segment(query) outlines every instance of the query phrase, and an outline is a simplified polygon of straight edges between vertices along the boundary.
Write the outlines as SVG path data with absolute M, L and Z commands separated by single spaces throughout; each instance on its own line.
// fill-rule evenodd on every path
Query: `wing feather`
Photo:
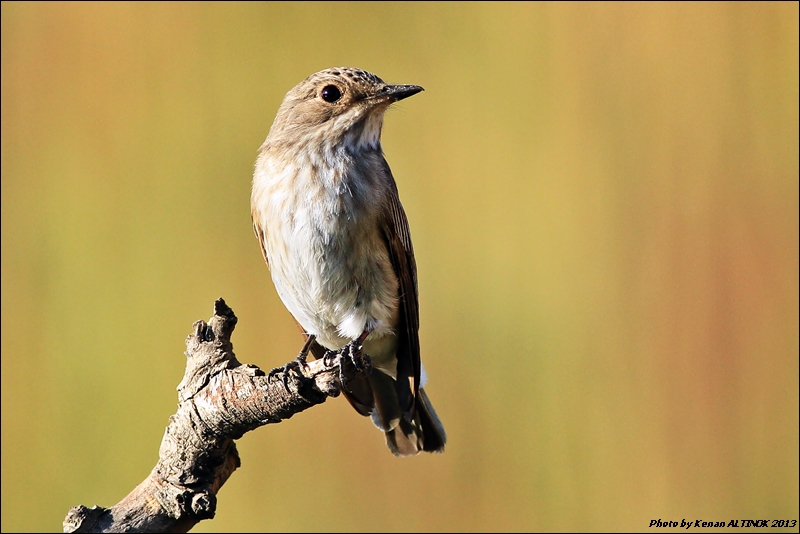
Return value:
M 388 196 L 386 215 L 383 222 L 383 232 L 387 247 L 399 285 L 399 319 L 396 333 L 398 337 L 397 364 L 397 381 L 396 385 L 401 408 L 413 418 L 417 393 L 420 383 L 420 374 L 419 315 L 416 265 L 407 217 L 399 199 L 397 188 L 392 177 L 392 187 Z M 386 164 L 386 171 L 391 178 L 391 172 Z

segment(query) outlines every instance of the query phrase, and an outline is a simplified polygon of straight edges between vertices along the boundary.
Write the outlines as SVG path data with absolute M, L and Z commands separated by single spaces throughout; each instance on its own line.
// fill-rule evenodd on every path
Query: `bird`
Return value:
M 381 147 L 381 134 L 385 112 L 392 104 L 423 91 L 419 85 L 390 85 L 371 72 L 349 67 L 333 67 L 312 74 L 286 93 L 256 160 L 251 193 L 251 211 L 253 227 L 277 293 L 305 336 L 305 343 L 293 365 L 305 365 L 309 352 L 316 358 L 347 354 L 359 372 L 346 382 L 342 372 L 342 392 L 359 414 L 370 417 L 375 426 L 384 432 L 386 444 L 395 457 L 415 456 L 420 452 L 444 452 L 446 432 L 423 387 L 427 379 L 420 358 L 418 293 L 416 265 L 407 216 L 400 202 L 397 186 Z

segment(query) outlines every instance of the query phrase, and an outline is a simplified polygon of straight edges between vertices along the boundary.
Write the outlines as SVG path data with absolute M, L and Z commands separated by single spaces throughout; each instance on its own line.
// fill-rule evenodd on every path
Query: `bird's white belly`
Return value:
M 264 191 L 269 201 L 261 205 L 276 213 L 262 212 L 261 217 L 272 224 L 261 224 L 265 230 L 264 243 L 273 281 L 280 298 L 307 333 L 315 335 L 319 343 L 331 350 L 340 348 L 366 331 L 371 332 L 364 345 L 364 350 L 374 358 L 377 367 L 385 358 L 393 374 L 396 339 L 393 333 L 397 323 L 398 285 L 380 228 L 373 213 L 348 212 L 345 207 L 332 206 L 330 202 L 342 202 L 342 198 L 326 199 L 316 191 L 300 191 L 301 197 L 288 198 L 275 187 L 275 191 Z M 289 217 L 279 214 L 292 213 Z
M 371 255 L 339 254 L 338 249 L 322 245 L 309 236 L 298 236 L 272 271 L 273 281 L 283 302 L 307 333 L 315 335 L 320 344 L 331 350 L 339 349 L 369 329 L 370 333 L 364 344 L 364 352 L 371 356 L 375 366 L 394 376 L 396 368 L 395 356 L 397 341 L 394 331 L 397 321 L 397 282 L 395 276 L 387 277 L 379 262 Z M 292 277 L 281 274 L 288 271 L 295 273 Z M 319 258 L 316 262 L 304 261 L 308 258 Z M 376 250 L 372 246 L 364 250 Z
M 378 220 L 381 201 L 379 197 L 353 197 L 359 194 L 357 189 L 338 190 L 321 184 L 319 175 L 312 175 L 312 164 L 288 165 L 281 161 L 265 160 L 254 177 L 253 192 L 254 204 L 257 208 L 253 215 L 264 232 L 263 243 L 275 287 L 285 306 L 308 334 L 313 334 L 323 347 L 333 350 L 339 349 L 366 331 L 371 332 L 364 344 L 364 351 L 371 356 L 376 367 L 395 373 L 397 340 L 394 331 L 398 321 L 398 283 Z M 378 187 L 361 188 L 362 194 L 374 195 Z

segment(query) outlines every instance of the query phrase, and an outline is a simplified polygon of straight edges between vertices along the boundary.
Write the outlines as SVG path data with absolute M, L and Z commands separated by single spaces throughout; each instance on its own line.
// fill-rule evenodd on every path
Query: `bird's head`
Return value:
M 375 75 L 359 69 L 346 67 L 335 67 L 318 72 L 305 79 L 287 93 L 274 121 L 265 145 L 277 147 L 310 143 L 316 143 L 333 147 L 344 143 L 354 150 L 378 148 L 383 116 L 389 105 L 424 90 L 416 85 L 389 85 Z

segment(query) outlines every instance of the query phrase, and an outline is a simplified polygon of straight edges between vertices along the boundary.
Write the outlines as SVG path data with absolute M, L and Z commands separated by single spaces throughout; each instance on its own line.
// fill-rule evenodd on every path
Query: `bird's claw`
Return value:
M 272 381 L 275 377 L 277 375 L 282 373 L 282 380 L 285 390 L 290 392 L 288 384 L 290 371 L 294 371 L 298 375 L 302 375 L 301 368 L 304 369 L 308 368 L 307 359 L 307 353 L 302 352 L 294 359 L 283 366 L 274 368 L 268 373 L 268 380 Z
M 327 351 L 323 357 L 323 362 L 326 367 L 331 367 L 338 362 L 340 383 L 345 390 L 352 393 L 346 386 L 348 381 L 345 370 L 346 362 L 351 363 L 357 372 L 371 373 L 373 368 L 370 357 L 363 352 L 363 343 L 359 340 L 354 340 L 349 343 L 339 350 L 333 351 Z
M 372 365 L 370 357 L 363 352 L 363 343 L 358 340 L 356 340 L 349 343 L 342 349 L 350 360 L 356 369 L 361 372 L 371 373 L 372 369 Z

